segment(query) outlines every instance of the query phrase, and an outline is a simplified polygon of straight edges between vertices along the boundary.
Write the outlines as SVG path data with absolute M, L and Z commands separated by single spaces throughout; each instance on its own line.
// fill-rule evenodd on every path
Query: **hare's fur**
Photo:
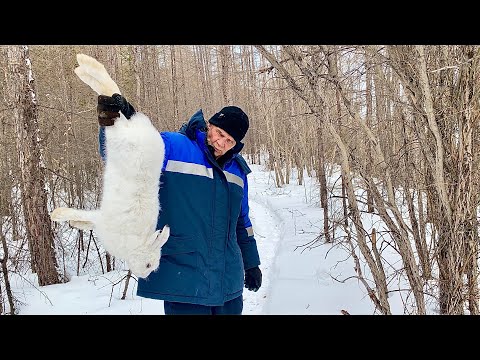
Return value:
M 106 159 L 103 177 L 102 194 L 100 208 L 95 210 L 83 210 L 63 207 L 57 208 L 50 214 L 52 221 L 69 221 L 72 226 L 85 230 L 90 229 L 94 230 L 107 251 L 112 255 L 126 261 L 131 271 L 139 277 L 146 277 L 159 266 L 161 248 L 168 239 L 170 230 L 166 225 L 161 232 L 156 227 L 160 207 L 159 192 L 161 169 L 165 155 L 165 146 L 162 138 L 147 116 L 141 113 L 136 113 L 128 120 L 121 114 L 114 124 L 105 128 L 105 149 Z M 108 95 L 119 93 L 118 88 L 100 63 L 86 55 L 80 54 L 76 57 L 80 65 L 75 71 L 78 76 L 99 94 Z

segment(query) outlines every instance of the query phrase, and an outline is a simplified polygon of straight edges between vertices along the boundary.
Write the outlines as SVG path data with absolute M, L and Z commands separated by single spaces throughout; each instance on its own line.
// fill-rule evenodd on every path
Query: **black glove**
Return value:
M 135 113 L 135 109 L 122 95 L 114 93 L 111 97 L 103 95 L 98 95 L 98 102 L 97 106 L 98 120 L 100 126 L 110 126 L 114 124 L 115 119 L 120 116 L 119 111 L 128 119 Z
M 245 277 L 244 282 L 245 286 L 248 290 L 256 292 L 261 287 L 262 281 L 262 273 L 258 266 L 245 270 Z

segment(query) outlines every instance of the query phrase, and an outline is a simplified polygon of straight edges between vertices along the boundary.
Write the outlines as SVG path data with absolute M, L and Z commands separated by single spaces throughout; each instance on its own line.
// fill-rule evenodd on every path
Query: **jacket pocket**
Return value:
M 243 291 L 242 290 L 244 285 L 244 271 L 243 260 L 241 252 L 239 247 L 235 240 L 230 242 L 227 247 L 225 253 L 225 288 L 227 296 L 228 295 Z
M 196 245 L 193 238 L 187 237 L 174 236 L 170 235 L 170 237 L 162 248 L 161 251 L 162 256 L 165 255 L 169 255 L 194 252 L 198 249 L 197 243 Z
M 160 264 L 157 271 L 151 274 L 150 278 L 151 286 L 157 289 L 156 291 L 165 294 L 183 297 L 206 297 L 208 293 L 209 281 L 204 275 L 205 271 L 201 262 L 197 244 L 195 244 L 193 238 L 171 236 L 162 248 L 161 253 Z

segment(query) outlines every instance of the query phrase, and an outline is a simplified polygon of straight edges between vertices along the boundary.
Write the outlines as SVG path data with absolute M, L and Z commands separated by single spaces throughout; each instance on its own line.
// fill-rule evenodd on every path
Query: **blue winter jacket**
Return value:
M 234 149 L 225 155 L 230 157 L 221 169 L 206 146 L 206 125 L 202 110 L 198 110 L 179 132 L 160 132 L 165 144 L 165 155 L 160 182 L 159 198 L 161 206 L 156 229 L 161 229 L 167 223 L 170 227 L 170 237 L 161 250 L 160 266 L 146 278 L 139 278 L 137 294 L 142 297 L 212 306 L 219 306 L 241 295 L 244 287 L 244 270 L 260 265 L 260 260 L 249 215 L 247 175 L 250 170 L 244 159 L 238 153 L 244 145 L 239 143 Z M 101 155 L 106 161 L 104 151 L 105 134 L 104 128 L 100 127 L 99 138 Z

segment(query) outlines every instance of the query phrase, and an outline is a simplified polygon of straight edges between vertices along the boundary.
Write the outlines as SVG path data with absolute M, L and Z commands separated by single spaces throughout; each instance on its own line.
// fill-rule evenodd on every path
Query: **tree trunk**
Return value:
M 41 286 L 60 283 L 57 265 L 54 243 L 54 236 L 47 208 L 47 196 L 45 188 L 45 168 L 41 156 L 42 149 L 41 142 L 38 136 L 39 132 L 37 103 L 34 85 L 34 81 L 29 54 L 28 46 L 6 46 L 8 65 L 5 70 L 6 90 L 7 101 L 13 109 L 13 114 L 17 135 L 16 141 L 22 178 L 22 201 L 28 241 L 30 245 L 32 262 L 32 270 L 37 273 L 39 285 Z
M 171 60 L 171 64 L 172 86 L 172 92 L 174 111 L 174 121 L 176 125 L 178 122 L 179 117 L 178 100 L 178 92 L 177 73 L 176 58 L 175 45 L 171 45 L 170 48 Z
M 372 77 L 373 79 L 372 69 L 371 52 L 372 50 L 367 47 L 366 66 L 366 120 L 368 128 L 372 128 L 372 107 L 373 109 L 372 102 Z M 366 155 L 366 167 L 368 171 L 373 173 L 374 169 L 374 166 L 372 158 L 372 152 L 370 142 L 368 139 L 365 141 Z M 371 190 L 367 189 L 367 211 L 372 214 L 374 211 L 373 197 L 371 193 Z M 339 97 L 338 90 L 337 93 L 337 103 Z
M 7 297 L 9 305 L 10 310 L 10 314 L 15 314 L 15 304 L 13 294 L 10 283 L 7 262 L 9 258 L 9 254 L 7 245 L 5 237 L 0 230 L 0 237 L 1 243 L 3 250 L 3 258 L 0 258 L 1 268 L 3 275 L 5 286 L 5 290 Z M 5 312 L 5 307 L 3 303 L 2 290 L 0 286 L 0 315 Z M 3 223 L 0 218 L 0 229 L 4 228 L 3 227 Z
M 229 84 L 230 84 L 229 68 L 230 62 L 230 50 L 229 46 L 219 46 L 220 56 L 220 64 L 221 86 L 222 95 L 225 106 L 226 105 L 230 104 L 231 99 L 230 88 Z

